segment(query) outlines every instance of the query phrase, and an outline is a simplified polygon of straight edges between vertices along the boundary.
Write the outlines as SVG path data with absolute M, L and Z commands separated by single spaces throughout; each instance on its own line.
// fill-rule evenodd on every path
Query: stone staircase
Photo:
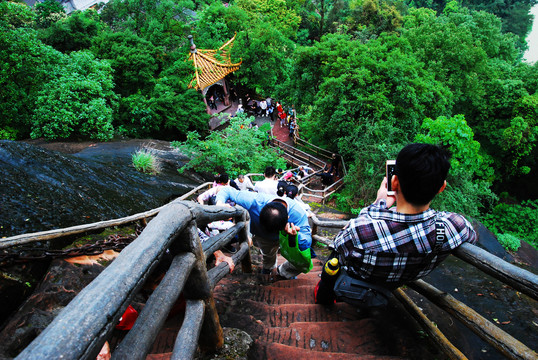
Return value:
M 383 311 L 362 311 L 344 303 L 338 303 L 329 307 L 314 304 L 313 290 L 319 279 L 322 263 L 315 258 L 313 270 L 309 273 L 299 275 L 297 279 L 275 281 L 269 275 L 249 274 L 242 274 L 239 269 L 232 275 L 225 278 L 216 286 L 214 295 L 222 327 L 241 329 L 250 335 L 254 341 L 248 355 L 248 359 L 307 359 L 311 360 L 332 359 L 394 359 L 407 358 L 424 359 L 445 358 L 420 337 L 422 333 L 395 300 Z M 285 260 L 280 257 L 279 263 Z

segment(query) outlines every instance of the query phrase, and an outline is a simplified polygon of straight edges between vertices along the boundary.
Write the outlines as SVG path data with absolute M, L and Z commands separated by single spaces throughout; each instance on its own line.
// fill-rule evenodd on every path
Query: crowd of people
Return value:
M 272 123 L 276 121 L 280 124 L 280 127 L 287 127 L 289 131 L 289 136 L 292 138 L 297 130 L 297 121 L 295 107 L 293 106 L 285 107 L 281 101 L 275 101 L 270 97 L 260 100 L 253 100 L 247 92 L 244 102 L 246 109 L 242 103 L 239 103 L 237 113 L 246 112 L 250 115 L 261 117 L 268 117 Z
M 253 235 L 253 242 L 259 247 L 262 254 L 263 262 L 261 273 L 267 274 L 284 279 L 294 278 L 305 269 L 304 263 L 311 264 L 311 257 L 316 255 L 311 248 L 312 241 L 308 218 L 309 207 L 296 197 L 298 193 L 298 187 L 291 183 L 292 178 L 287 173 L 291 173 L 293 177 L 307 175 L 311 169 L 303 166 L 294 172 L 277 169 L 269 165 L 264 172 L 264 179 L 255 184 L 246 176 L 240 175 L 232 181 L 227 174 L 216 174 L 212 187 L 198 196 L 197 201 L 202 204 L 235 206 L 237 204 L 249 211 L 251 220 L 250 229 Z M 295 238 L 295 257 L 301 252 L 308 253 L 298 260 L 293 258 L 277 266 L 277 257 L 280 246 L 278 239 L 282 236 Z M 221 222 L 209 223 L 205 229 L 199 229 L 199 234 L 202 241 L 213 235 L 215 231 L 224 230 L 234 225 L 229 221 L 227 225 Z M 218 250 L 214 254 L 216 260 L 215 265 L 226 262 L 230 265 L 230 272 L 234 267 L 232 258 Z
M 358 217 L 351 220 L 335 238 L 332 253 L 326 263 L 319 282 L 314 291 L 314 302 L 330 306 L 336 301 L 346 301 L 358 306 L 369 307 L 387 304 L 378 298 L 389 298 L 391 290 L 408 282 L 426 276 L 454 250 L 463 243 L 476 243 L 477 235 L 471 224 L 460 214 L 435 211 L 429 207 L 433 198 L 445 189 L 447 176 L 450 166 L 449 155 L 439 147 L 427 144 L 410 144 L 402 149 L 398 155 L 394 174 L 382 181 L 373 204 L 362 209 Z M 307 273 L 312 267 L 312 258 L 317 257 L 312 247 L 312 236 L 308 218 L 308 208 L 296 198 L 299 189 L 289 181 L 300 176 L 307 176 L 311 170 L 303 167 L 294 172 L 267 167 L 264 173 L 264 179 L 253 184 L 245 175 L 231 181 L 221 174 L 215 181 L 214 187 L 198 197 L 201 203 L 210 203 L 212 196 L 216 205 L 241 206 L 250 213 L 250 230 L 253 242 L 260 249 L 263 261 L 260 272 L 282 279 L 293 279 L 302 272 Z M 338 174 L 338 157 L 334 155 L 331 167 L 327 166 L 326 173 Z M 279 265 L 276 260 L 279 251 L 287 261 Z M 217 253 L 217 260 L 230 262 Z M 387 187 L 389 181 L 393 193 L 389 193 Z

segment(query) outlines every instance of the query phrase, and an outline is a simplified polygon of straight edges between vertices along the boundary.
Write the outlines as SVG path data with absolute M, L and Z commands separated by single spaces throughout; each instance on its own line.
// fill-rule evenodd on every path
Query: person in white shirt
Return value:
M 246 177 L 243 175 L 238 175 L 237 179 L 235 181 L 236 184 L 239 188 L 239 190 L 254 190 L 254 186 L 248 177 Z
M 266 100 L 261 100 L 259 104 L 261 110 L 260 111 L 260 115 L 263 116 L 267 116 L 267 104 Z
M 278 182 L 275 178 L 276 174 L 276 169 L 272 166 L 267 166 L 264 172 L 264 177 L 266 178 L 262 181 L 255 183 L 254 190 L 260 193 L 265 193 L 277 196 Z

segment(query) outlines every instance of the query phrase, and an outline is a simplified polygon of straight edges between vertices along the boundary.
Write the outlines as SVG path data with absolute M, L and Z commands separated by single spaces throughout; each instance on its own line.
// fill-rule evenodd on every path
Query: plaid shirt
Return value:
M 350 221 L 344 230 L 339 233 L 335 240 L 335 247 L 339 255 L 341 263 L 345 266 L 349 274 L 363 280 L 379 284 L 383 284 L 396 287 L 404 283 L 427 275 L 456 248 L 464 242 L 475 243 L 477 239 L 477 235 L 469 222 L 461 215 L 448 212 L 437 212 L 431 209 L 419 214 L 410 215 L 396 212 L 395 210 L 387 209 L 385 200 L 381 200 L 376 203 L 362 209 L 358 217 Z M 432 257 L 428 257 L 435 245 L 436 237 L 436 219 L 444 224 L 446 236 L 440 252 Z

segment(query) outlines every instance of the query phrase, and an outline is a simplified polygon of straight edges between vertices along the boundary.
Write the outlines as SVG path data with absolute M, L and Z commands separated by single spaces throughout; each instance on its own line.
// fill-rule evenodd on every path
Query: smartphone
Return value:
M 386 163 L 386 169 L 387 185 L 388 195 L 394 195 L 395 193 L 391 188 L 391 183 L 392 175 L 394 175 L 395 166 L 396 164 L 396 160 L 387 160 Z

